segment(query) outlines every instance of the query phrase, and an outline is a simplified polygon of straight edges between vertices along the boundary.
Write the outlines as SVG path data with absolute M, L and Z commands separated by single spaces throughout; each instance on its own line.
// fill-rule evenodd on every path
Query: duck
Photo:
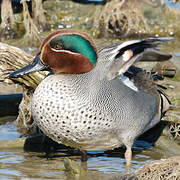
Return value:
M 134 65 L 137 62 L 147 62 L 166 61 L 172 58 L 172 54 L 163 52 L 158 49 L 159 45 L 168 41 L 175 40 L 171 37 L 160 37 L 126 41 L 109 45 L 99 50 L 98 51 L 92 38 L 88 34 L 72 29 L 61 29 L 50 34 L 43 41 L 39 51 L 32 61 L 28 65 L 10 73 L 10 79 L 21 77 L 37 71 L 48 71 L 51 73 L 43 80 L 42 80 L 35 90 L 33 96 L 31 109 L 34 122 L 43 132 L 47 136 L 59 143 L 76 148 L 82 151 L 82 155 L 89 150 L 110 150 L 124 145 L 126 148 L 125 154 L 126 166 L 128 173 L 131 166 L 132 154 L 132 146 L 135 140 L 142 134 L 160 122 L 166 111 L 170 108 L 171 104 L 167 96 L 162 89 L 153 78 L 152 74 Z

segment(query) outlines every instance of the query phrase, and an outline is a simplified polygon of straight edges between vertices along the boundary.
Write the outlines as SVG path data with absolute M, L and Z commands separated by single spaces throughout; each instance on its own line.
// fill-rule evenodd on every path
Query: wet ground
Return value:
M 53 179 L 66 179 L 66 175 L 64 165 L 64 158 L 67 155 L 58 154 L 53 157 L 47 160 L 44 153 L 32 152 L 25 152 L 20 144 L 19 147 L 12 144 L 7 147 L 4 145 L 4 141 L 15 140 L 21 135 L 16 131 L 15 121 L 15 117 L 8 117 L 6 118 L 1 118 L 0 121 L 4 123 L 0 126 L 0 145 L 1 143 L 0 152 L 0 179 L 30 179 L 34 180 Z M 124 149 L 122 148 L 112 153 L 94 152 L 89 152 L 89 156 L 87 164 L 88 172 L 92 174 L 92 179 L 98 179 L 103 176 L 106 179 L 110 179 L 112 176 L 125 173 L 125 168 Z M 146 163 L 153 160 L 157 160 L 162 158 L 166 158 L 172 155 L 167 153 L 144 142 L 143 146 L 146 146 L 146 149 L 142 148 L 142 142 L 137 142 L 133 152 L 132 170 L 133 172 Z M 80 156 L 74 154 L 68 157 L 80 163 Z

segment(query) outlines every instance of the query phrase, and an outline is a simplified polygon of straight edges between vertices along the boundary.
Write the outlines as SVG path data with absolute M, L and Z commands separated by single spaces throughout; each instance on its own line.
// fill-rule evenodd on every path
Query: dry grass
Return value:
M 143 167 L 139 168 L 137 172 L 136 173 L 136 177 L 137 175 L 138 179 L 145 180 L 178 180 L 180 177 L 180 156 L 176 156 L 169 158 L 165 160 L 154 161 L 146 164 Z
M 21 2 L 23 5 L 23 15 L 24 19 L 23 21 L 25 26 L 26 32 L 25 36 L 28 36 L 29 38 L 29 42 L 33 42 L 36 41 L 40 42 L 41 40 L 39 34 L 38 29 L 34 22 L 29 13 L 28 7 L 26 3 L 26 0 L 21 0 Z
M 139 35 L 143 36 L 146 35 L 148 36 L 157 35 L 161 36 L 174 35 L 180 36 L 180 14 L 179 10 L 175 9 L 169 8 L 159 1 L 155 2 L 144 0 L 140 1 L 136 0 L 132 1 L 133 0 L 112 0 L 109 2 L 107 2 L 105 6 L 101 9 L 97 9 L 97 10 L 94 16 L 94 25 L 99 29 L 100 35 L 105 35 L 109 33 L 115 34 L 122 37 L 130 37 L 134 35 Z
M 150 30 L 144 17 L 142 8 L 143 8 L 142 3 L 138 1 L 132 3 L 132 1 L 130 0 L 113 0 L 115 1 L 111 1 L 106 4 L 102 11 L 96 11 L 95 17 L 94 20 L 95 26 L 96 26 L 100 29 L 101 33 L 105 33 L 105 31 L 106 31 L 120 35 L 126 36 L 128 35 L 142 33 L 150 33 Z
M 33 15 L 33 19 L 36 25 L 40 31 L 44 31 L 49 29 L 48 24 L 46 20 L 45 15 L 44 16 L 45 10 L 43 8 L 42 4 L 43 4 L 42 0 L 32 0 L 32 9 L 33 13 L 32 13 Z

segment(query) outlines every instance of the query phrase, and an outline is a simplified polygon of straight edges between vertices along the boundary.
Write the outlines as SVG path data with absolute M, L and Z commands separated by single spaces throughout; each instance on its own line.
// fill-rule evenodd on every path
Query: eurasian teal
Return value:
M 11 78 L 22 76 L 40 70 L 48 70 L 53 72 L 42 81 L 35 90 L 32 101 L 32 114 L 35 122 L 44 133 L 55 141 L 82 150 L 104 150 L 113 149 L 124 144 L 126 147 L 125 157 L 127 166 L 130 165 L 132 154 L 131 148 L 136 138 L 159 122 L 166 111 L 168 110 L 170 103 L 167 97 L 155 83 L 151 75 L 145 71 L 132 65 L 138 61 L 164 61 L 170 59 L 172 55 L 161 52 L 156 47 L 161 43 L 172 40 L 174 38 L 151 38 L 139 40 L 134 40 L 115 44 L 105 47 L 98 52 L 93 41 L 87 34 L 73 30 L 60 30 L 49 35 L 43 42 L 39 52 L 32 62 L 25 67 L 10 74 Z

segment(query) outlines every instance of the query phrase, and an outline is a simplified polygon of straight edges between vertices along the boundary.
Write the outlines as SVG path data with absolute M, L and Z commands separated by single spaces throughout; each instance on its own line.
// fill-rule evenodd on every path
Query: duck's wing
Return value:
M 162 52 L 157 49 L 159 45 L 165 42 L 175 40 L 174 38 L 168 37 L 161 37 L 159 38 L 151 38 L 139 40 L 125 41 L 127 42 L 120 43 L 105 47 L 99 51 L 99 54 L 104 56 L 103 59 L 108 61 L 106 69 L 107 71 L 107 76 L 109 80 L 113 79 L 117 76 L 126 72 L 129 68 L 133 64 L 138 61 L 164 61 L 168 60 L 173 56 L 170 54 Z

